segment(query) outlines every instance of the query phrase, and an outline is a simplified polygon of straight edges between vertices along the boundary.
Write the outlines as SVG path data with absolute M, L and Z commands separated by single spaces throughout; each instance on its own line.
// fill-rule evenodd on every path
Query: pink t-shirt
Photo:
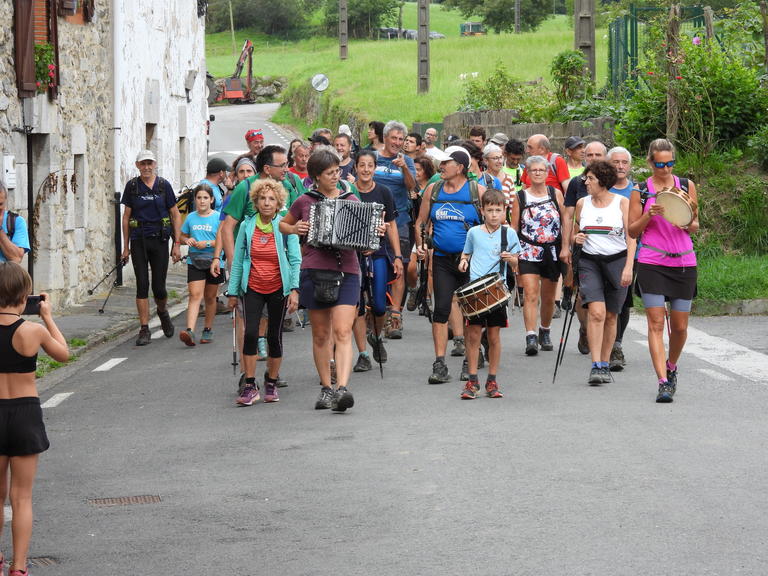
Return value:
M 647 264 L 671 267 L 696 267 L 697 263 L 695 252 L 693 252 L 693 243 L 689 233 L 675 226 L 659 215 L 653 215 L 644 231 L 640 240 L 642 244 L 638 256 L 638 262 Z M 649 196 L 644 207 L 644 213 L 656 202 L 656 192 L 650 177 L 647 181 Z M 647 246 L 662 250 L 669 253 L 678 254 L 690 252 L 679 257 L 674 257 L 648 248 Z M 679 188 L 679 180 L 675 175 L 675 185 Z

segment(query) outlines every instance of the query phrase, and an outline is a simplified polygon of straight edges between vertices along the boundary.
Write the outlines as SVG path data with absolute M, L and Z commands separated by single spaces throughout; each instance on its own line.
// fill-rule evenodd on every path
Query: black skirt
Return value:
M 686 300 L 693 300 L 697 293 L 697 267 L 672 267 L 638 263 L 637 275 L 635 284 L 638 296 L 643 293 L 664 295 L 667 301 L 679 299 Z

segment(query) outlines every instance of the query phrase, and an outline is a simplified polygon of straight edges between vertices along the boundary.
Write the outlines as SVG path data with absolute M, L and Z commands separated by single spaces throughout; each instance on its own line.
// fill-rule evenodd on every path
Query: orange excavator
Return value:
M 234 72 L 229 78 L 220 79 L 215 82 L 216 86 L 216 96 L 215 101 L 227 100 L 232 104 L 253 102 L 252 98 L 253 62 L 252 58 L 254 46 L 250 40 L 246 40 L 244 44 L 236 64 Z M 245 85 L 241 79 L 243 69 L 247 62 L 247 72 Z

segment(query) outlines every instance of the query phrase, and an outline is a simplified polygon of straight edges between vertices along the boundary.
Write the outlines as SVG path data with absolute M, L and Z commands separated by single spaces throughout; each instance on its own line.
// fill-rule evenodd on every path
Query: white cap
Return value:
M 345 134 L 349 136 L 350 137 L 352 137 L 352 133 L 350 128 L 347 124 L 343 124 L 339 126 L 338 131 L 339 134 Z
M 138 153 L 136 158 L 136 162 L 141 162 L 146 160 L 150 160 L 156 163 L 156 158 L 154 152 L 150 150 L 143 150 Z

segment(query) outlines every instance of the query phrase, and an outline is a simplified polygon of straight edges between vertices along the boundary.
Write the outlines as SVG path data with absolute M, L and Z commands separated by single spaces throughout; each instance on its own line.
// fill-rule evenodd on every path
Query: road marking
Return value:
M 733 382 L 734 378 L 731 377 L 715 370 L 704 368 L 699 368 L 698 371 L 706 375 L 715 380 L 726 382 Z
M 94 369 L 93 372 L 102 372 L 111 370 L 114 367 L 127 359 L 128 358 L 113 358 Z
M 691 354 L 701 360 L 744 378 L 755 382 L 768 383 L 768 355 L 750 349 L 727 339 L 710 335 L 703 331 L 689 326 L 687 339 L 683 354 L 683 362 L 686 354 Z M 646 327 L 644 319 L 639 317 L 631 317 L 629 326 L 634 330 L 642 334 L 646 333 Z M 638 340 L 637 342 L 647 347 L 647 342 Z
M 54 395 L 41 405 L 41 408 L 52 408 L 57 406 L 74 393 L 69 392 L 67 393 L 59 393 Z
M 160 330 L 153 333 L 152 332 L 151 339 L 155 340 L 160 338 L 164 336 L 164 332 L 161 330 Z

